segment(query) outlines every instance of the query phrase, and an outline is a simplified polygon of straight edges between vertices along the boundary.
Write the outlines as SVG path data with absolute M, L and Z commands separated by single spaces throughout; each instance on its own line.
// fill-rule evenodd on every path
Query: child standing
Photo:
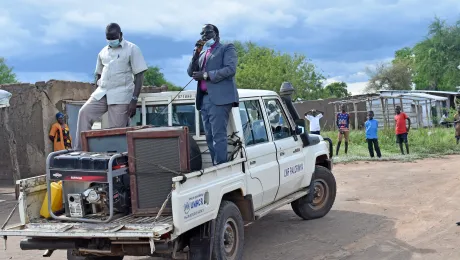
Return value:
M 455 135 L 457 145 L 459 144 L 460 138 L 460 105 L 457 109 L 457 113 L 454 115 L 454 119 Z
M 312 109 L 312 110 L 306 113 L 305 112 L 305 117 L 310 123 L 310 133 L 313 134 L 320 135 L 320 129 L 321 131 L 320 124 L 320 119 L 323 117 L 324 113 L 315 109 Z
M 372 118 L 374 117 L 374 111 L 369 111 L 368 114 L 368 119 L 365 123 L 366 135 L 366 141 L 367 139 L 369 153 L 371 158 L 374 158 L 374 147 L 378 158 L 381 158 L 381 154 L 378 142 L 378 121 Z

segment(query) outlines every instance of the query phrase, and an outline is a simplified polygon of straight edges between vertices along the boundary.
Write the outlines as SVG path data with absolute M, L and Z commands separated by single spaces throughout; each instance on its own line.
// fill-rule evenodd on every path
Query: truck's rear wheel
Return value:
M 123 260 L 124 256 L 76 256 L 72 254 L 73 250 L 69 249 L 68 251 L 67 249 L 67 260 Z
M 314 219 L 323 217 L 329 212 L 333 205 L 335 200 L 336 194 L 336 182 L 332 172 L 328 169 L 322 166 L 316 166 L 315 169 L 314 178 L 311 185 L 314 185 L 314 196 L 313 201 L 309 203 L 307 195 L 296 200 L 291 203 L 291 206 L 296 215 L 306 220 Z
M 242 259 L 244 242 L 244 224 L 241 213 L 236 205 L 229 201 L 222 201 L 216 221 L 214 240 L 212 255 L 212 259 L 217 260 L 238 260 Z

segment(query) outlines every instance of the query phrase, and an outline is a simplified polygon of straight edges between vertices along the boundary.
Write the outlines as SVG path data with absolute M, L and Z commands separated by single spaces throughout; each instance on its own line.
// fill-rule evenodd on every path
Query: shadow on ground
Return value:
M 430 249 L 416 248 L 395 237 L 396 232 L 393 220 L 384 216 L 339 210 L 333 210 L 325 217 L 321 219 L 306 221 L 299 219 L 290 209 L 282 209 L 274 212 L 245 228 L 245 243 L 244 260 L 312 260 L 335 259 L 354 259 L 358 260 L 379 259 L 390 259 L 394 260 L 405 259 L 411 259 L 415 254 L 421 255 L 423 259 L 429 258 L 429 254 L 433 254 L 437 251 Z M 144 260 L 157 259 L 159 258 L 140 258 Z
M 266 259 L 300 260 L 311 259 L 315 260 L 326 259 L 410 259 L 413 254 L 419 254 L 423 255 L 436 253 L 436 250 L 416 248 L 395 237 L 396 232 L 393 220 L 385 216 L 338 210 L 332 210 L 325 218 L 307 221 L 301 220 L 289 209 L 276 211 L 249 226 L 245 231 L 246 240 L 245 245 L 244 259 Z

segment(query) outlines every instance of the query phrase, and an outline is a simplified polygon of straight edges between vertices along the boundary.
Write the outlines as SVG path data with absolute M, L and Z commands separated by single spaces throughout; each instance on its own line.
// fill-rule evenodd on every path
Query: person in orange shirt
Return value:
M 57 122 L 52 125 L 49 135 L 49 139 L 53 142 L 54 146 L 54 151 L 58 151 L 67 149 L 71 149 L 72 145 L 71 135 L 70 134 L 70 130 L 68 126 L 64 121 L 64 115 L 60 112 L 56 114 L 56 118 Z
M 401 111 L 401 107 L 400 106 L 396 106 L 395 110 L 396 114 L 394 117 L 395 121 L 396 142 L 399 143 L 401 154 L 404 155 L 403 143 L 405 143 L 406 149 L 407 154 L 409 154 L 408 133 L 410 129 L 411 123 L 410 119 L 407 115 L 407 114 Z M 408 122 L 408 126 L 406 126 L 406 119 Z

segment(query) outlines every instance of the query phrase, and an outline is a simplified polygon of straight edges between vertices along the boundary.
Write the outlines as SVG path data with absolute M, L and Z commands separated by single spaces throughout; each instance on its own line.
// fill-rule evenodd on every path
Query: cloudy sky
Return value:
M 95 67 L 97 54 L 106 43 L 104 34 L 105 26 L 111 22 L 120 23 L 125 39 L 139 45 L 149 65 L 160 65 L 167 79 L 180 86 L 188 82 L 186 68 L 195 42 L 204 23 L 214 23 L 220 30 L 222 40 L 249 40 L 285 52 L 306 54 L 330 81 L 346 81 L 352 93 L 360 93 L 367 80 L 365 67 L 391 58 L 397 49 L 412 45 L 426 36 L 428 24 L 437 16 L 451 22 L 460 17 L 460 0 L 338 0 L 321 1 L 301 0 L 236 0 L 202 1 L 172 0 L 168 1 L 146 0 L 1 0 L 0 5 L 0 53 L 14 69 L 20 81 L 27 82 L 55 79 L 90 81 Z

